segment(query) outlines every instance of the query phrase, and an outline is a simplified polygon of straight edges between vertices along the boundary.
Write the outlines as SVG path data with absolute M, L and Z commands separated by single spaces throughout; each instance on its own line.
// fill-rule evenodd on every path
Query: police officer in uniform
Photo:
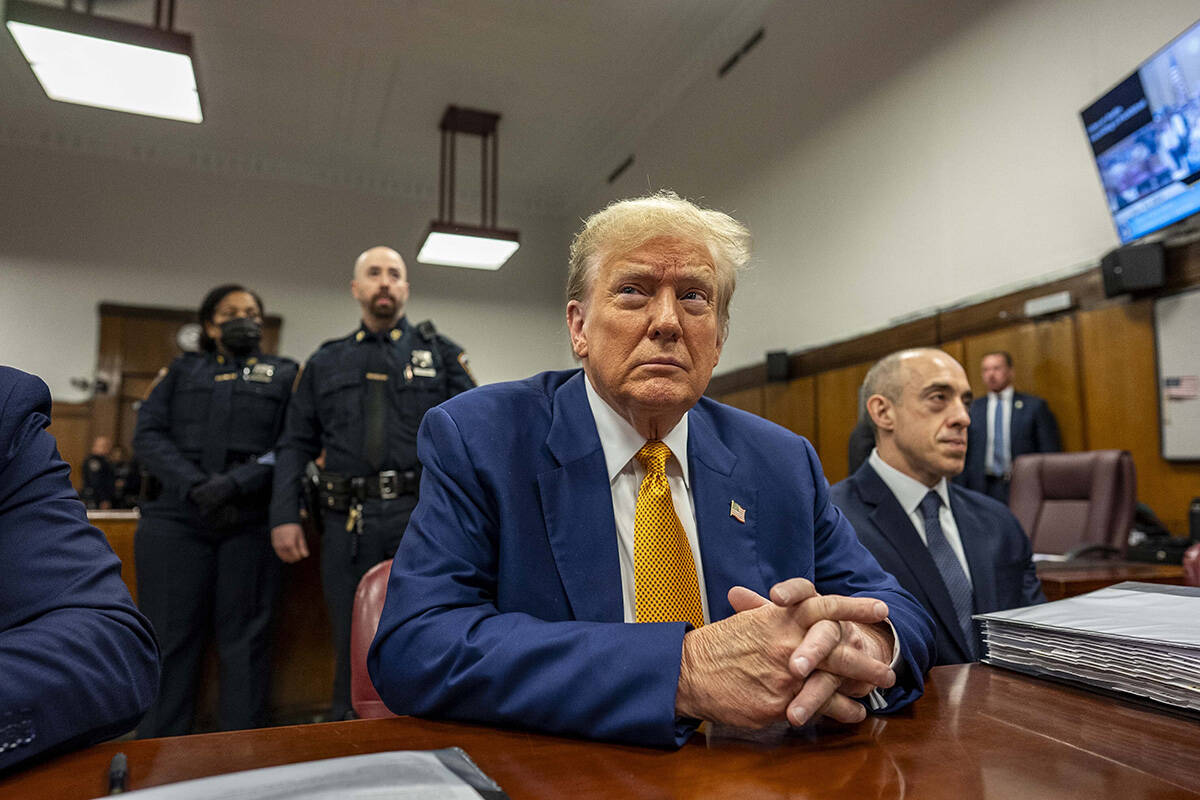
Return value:
M 159 634 L 163 670 L 160 694 L 139 727 L 140 736 L 187 735 L 193 727 L 194 702 L 208 630 L 215 628 L 220 683 L 219 724 L 222 729 L 255 728 L 264 724 L 269 685 L 269 633 L 281 566 L 272 551 L 267 523 L 275 447 L 298 366 L 293 360 L 260 354 L 262 304 L 257 295 L 239 285 L 224 285 L 211 290 L 200 307 L 203 352 L 182 354 L 163 372 L 140 407 L 134 440 L 135 455 L 160 486 L 142 504 L 135 545 L 139 605 Z
M 99 436 L 94 439 L 91 450 L 83 465 L 82 476 L 83 485 L 79 495 L 88 509 L 113 509 L 117 498 L 116 469 L 110 458 L 112 447 L 111 439 L 106 436 Z
M 426 410 L 475 385 L 462 349 L 436 331 L 431 321 L 411 325 L 403 313 L 409 294 L 406 266 L 397 252 L 384 246 L 366 250 L 356 261 L 350 291 L 362 308 L 362 325 L 351 335 L 324 343 L 305 365 L 290 402 L 284 436 L 280 441 L 271 510 L 272 542 L 281 560 L 292 563 L 310 555 L 299 522 L 302 477 L 307 463 L 325 451 L 324 469 L 318 474 L 318 502 L 322 511 L 321 568 L 323 588 L 330 617 L 336 664 L 331 718 L 339 720 L 351 715 L 349 646 L 353 599 L 359 580 L 370 567 L 394 555 L 416 501 L 420 472 L 416 449 L 416 432 Z

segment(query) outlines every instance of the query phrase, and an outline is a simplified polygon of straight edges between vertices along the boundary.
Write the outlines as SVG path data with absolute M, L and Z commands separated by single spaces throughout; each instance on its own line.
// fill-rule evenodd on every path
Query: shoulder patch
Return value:
M 457 358 L 459 364 L 474 384 L 478 385 L 478 381 L 473 374 L 469 366 L 469 361 L 465 351 L 460 351 Z
M 148 387 L 142 399 L 147 399 L 156 386 L 157 386 L 168 373 L 168 368 L 162 366 Z

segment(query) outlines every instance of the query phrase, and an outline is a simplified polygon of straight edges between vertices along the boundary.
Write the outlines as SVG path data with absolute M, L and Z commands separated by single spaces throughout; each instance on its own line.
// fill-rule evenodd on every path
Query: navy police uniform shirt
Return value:
M 299 365 L 289 358 L 259 354 L 243 359 L 230 359 L 216 353 L 187 353 L 180 356 L 163 372 L 139 410 L 134 443 L 137 458 L 164 486 L 158 499 L 142 505 L 143 513 L 194 519 L 194 510 L 186 500 L 187 490 L 215 474 L 227 474 L 238 487 L 237 505 L 244 521 L 265 520 L 276 444 Z
M 279 444 L 270 525 L 299 522 L 300 480 L 306 464 L 324 450 L 326 471 L 349 477 L 368 476 L 387 470 L 407 471 L 418 467 L 416 433 L 426 410 L 476 385 L 462 349 L 425 322 L 413 327 L 403 316 L 392 329 L 376 334 L 362 325 L 350 335 L 324 343 L 304 366 L 291 400 L 283 437 Z M 369 384 L 373 381 L 383 383 L 386 411 L 378 464 L 373 464 L 366 454 Z

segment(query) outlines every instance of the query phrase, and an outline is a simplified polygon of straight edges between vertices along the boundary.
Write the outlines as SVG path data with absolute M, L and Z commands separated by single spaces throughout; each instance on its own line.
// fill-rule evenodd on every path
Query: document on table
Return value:
M 142 800 L 208 800 L 217 797 L 227 800 L 280 800 L 284 798 L 306 800 L 343 800 L 396 798 L 406 800 L 446 799 L 451 800 L 508 800 L 503 790 L 474 764 L 463 750 L 456 747 L 431 751 L 396 751 L 319 760 L 250 770 L 179 782 L 128 792 L 122 796 Z
M 1127 582 L 1079 596 L 1035 606 L 978 615 L 986 648 L 983 662 L 1032 674 L 1057 678 L 1083 686 L 1128 694 L 1200 713 L 1200 588 Z

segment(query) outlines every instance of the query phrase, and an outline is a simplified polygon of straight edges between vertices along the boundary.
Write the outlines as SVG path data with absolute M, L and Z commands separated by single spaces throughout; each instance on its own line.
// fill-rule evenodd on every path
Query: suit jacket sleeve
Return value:
M 1045 401 L 1041 400 L 1037 405 L 1034 422 L 1035 452 L 1061 452 L 1060 433 L 1055 416 Z
M 505 725 L 521 724 L 547 732 L 660 746 L 680 746 L 690 734 L 690 726 L 677 722 L 674 711 L 685 623 L 630 624 L 562 619 L 549 620 L 497 607 L 498 538 L 513 521 L 500 519 L 491 492 L 527 489 L 484 485 L 454 420 L 441 407 L 427 411 L 418 435 L 419 456 L 424 468 L 418 505 L 395 558 L 379 629 L 368 655 L 369 673 L 382 699 L 393 712 Z M 528 488 L 532 514 L 538 503 L 535 487 Z
M 157 645 L 150 625 L 135 608 L 120 575 L 120 564 L 101 532 L 87 523 L 86 513 L 68 480 L 68 466 L 59 458 L 53 437 L 44 430 L 49 421 L 50 399 L 44 383 L 14 370 L 0 370 L 0 560 L 5 573 L 0 583 L 0 747 L 0 770 L 41 753 L 83 746 L 132 729 L 156 695 L 159 673 Z
M 933 662 L 934 629 L 932 621 L 918 601 L 881 567 L 873 555 L 860 542 L 850 522 L 833 502 L 815 453 L 808 447 L 809 457 L 816 483 L 814 542 L 815 587 L 823 594 L 879 598 L 888 605 L 890 621 L 895 629 L 903 668 L 897 670 L 897 684 L 882 693 L 887 704 L 883 714 L 899 710 L 919 698 L 923 691 L 924 675 Z

